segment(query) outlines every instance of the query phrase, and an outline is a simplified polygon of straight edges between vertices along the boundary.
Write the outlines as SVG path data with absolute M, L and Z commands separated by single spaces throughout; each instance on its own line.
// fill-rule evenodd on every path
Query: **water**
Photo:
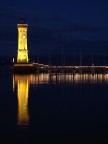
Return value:
M 108 133 L 108 78 L 108 74 L 74 74 L 76 75 L 70 74 L 57 74 L 59 75 L 52 74 L 22 75 L 13 75 L 10 68 L 7 66 L 1 67 L 0 72 L 0 134 L 5 136 L 6 135 L 13 135 L 18 136 L 22 135 L 51 136 L 61 136 L 65 135 L 76 136 L 106 136 Z

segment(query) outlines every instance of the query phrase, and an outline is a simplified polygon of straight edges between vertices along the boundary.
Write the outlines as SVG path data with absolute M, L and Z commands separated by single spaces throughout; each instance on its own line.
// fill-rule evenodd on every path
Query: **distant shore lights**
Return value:
M 28 63 L 28 55 L 27 40 L 27 32 L 28 26 L 25 22 L 25 19 L 21 18 L 20 21 L 20 22 L 21 23 L 17 24 L 18 32 L 18 44 L 17 59 L 17 63 Z

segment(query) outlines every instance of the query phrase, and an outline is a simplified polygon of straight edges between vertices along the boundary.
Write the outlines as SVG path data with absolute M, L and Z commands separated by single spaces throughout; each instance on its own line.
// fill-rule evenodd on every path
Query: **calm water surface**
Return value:
M 7 66 L 1 67 L 0 72 L 0 134 L 8 134 L 6 135 L 14 134 L 19 135 L 17 134 L 40 135 L 69 135 L 86 134 L 91 135 L 89 134 L 96 135 L 96 134 L 103 135 L 108 135 L 108 74 L 94 74 L 96 75 L 88 74 L 65 74 L 67 75 L 62 74 L 54 75 L 56 74 L 48 75 L 50 74 L 22 75 L 14 75 L 11 73 L 11 69 Z

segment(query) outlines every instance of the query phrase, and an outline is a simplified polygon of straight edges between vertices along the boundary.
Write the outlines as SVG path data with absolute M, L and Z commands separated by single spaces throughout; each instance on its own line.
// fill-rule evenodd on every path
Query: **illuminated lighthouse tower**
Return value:
M 17 25 L 18 31 L 18 44 L 17 59 L 17 63 L 28 63 L 28 55 L 27 40 L 27 30 L 28 26 L 25 22 L 25 19 L 21 18 L 20 21 L 19 25 L 18 23 Z

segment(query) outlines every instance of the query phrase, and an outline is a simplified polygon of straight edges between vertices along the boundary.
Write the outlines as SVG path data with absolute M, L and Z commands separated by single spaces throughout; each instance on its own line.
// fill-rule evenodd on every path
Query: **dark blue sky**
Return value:
M 15 56 L 17 53 L 17 24 L 19 21 L 20 17 L 25 17 L 29 26 L 28 33 L 28 48 L 30 54 L 42 55 L 49 54 L 49 51 L 56 53 L 60 52 L 60 47 L 63 46 L 64 52 L 66 54 L 72 54 L 75 47 L 78 51 L 81 47 L 86 54 L 92 47 L 96 53 L 98 48 L 98 53 L 106 52 L 108 48 L 108 1 L 106 0 L 64 0 L 29 0 L 31 1 L 23 0 L 17 0 L 19 1 L 11 0 L 1 0 L 0 3 L 0 46 L 1 52 L 0 50 L 0 55 L 10 55 Z

